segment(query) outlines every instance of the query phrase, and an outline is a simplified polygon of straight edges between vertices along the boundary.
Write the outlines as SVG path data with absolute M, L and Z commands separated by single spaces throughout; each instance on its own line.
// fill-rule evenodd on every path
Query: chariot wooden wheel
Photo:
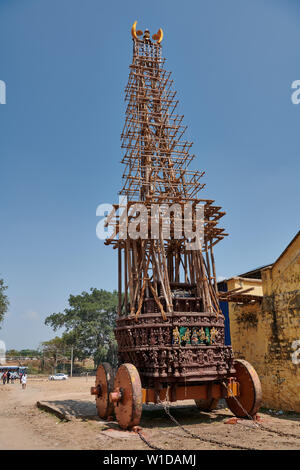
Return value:
M 114 403 L 114 410 L 119 426 L 124 429 L 129 429 L 139 424 L 142 411 L 142 388 L 139 373 L 134 365 L 127 363 L 120 366 L 116 374 L 114 382 L 114 390 L 111 394 L 111 399 Z
M 234 368 L 236 369 L 235 378 L 239 383 L 239 390 L 240 392 L 236 399 L 232 397 L 225 399 L 230 410 L 239 418 L 246 418 L 249 414 L 252 418 L 256 414 L 260 407 L 262 398 L 262 394 L 261 383 L 257 373 L 251 364 L 244 360 L 236 359 L 234 362 Z
M 96 404 L 98 415 L 103 419 L 105 419 L 113 414 L 113 404 L 109 400 L 109 395 L 113 389 L 113 369 L 109 363 L 103 363 L 98 366 L 96 377 Z
M 215 409 L 216 409 L 217 406 L 219 401 L 220 400 L 212 398 L 210 399 L 202 399 L 194 400 L 197 407 L 200 411 L 211 411 Z

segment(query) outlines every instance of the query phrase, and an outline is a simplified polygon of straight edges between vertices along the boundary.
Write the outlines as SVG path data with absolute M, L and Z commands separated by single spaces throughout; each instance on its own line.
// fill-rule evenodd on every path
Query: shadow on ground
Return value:
M 171 406 L 169 410 L 172 416 L 182 425 L 188 425 L 207 424 L 217 422 L 221 422 L 226 418 L 228 418 L 228 414 L 224 414 L 218 410 L 218 413 L 213 412 L 201 412 L 196 406 L 190 405 L 184 405 L 180 406 Z M 141 424 L 144 428 L 163 427 L 168 427 L 173 424 L 174 424 L 170 418 L 166 413 L 162 405 L 144 405 L 142 415 Z
M 228 418 L 228 413 L 224 414 L 218 409 L 218 413 L 210 412 L 208 413 L 199 411 L 198 407 L 191 405 L 179 405 L 175 406 L 170 406 L 171 415 L 183 425 L 219 422 L 223 421 L 226 418 Z M 92 420 L 105 422 L 98 417 L 96 409 L 95 403 L 90 401 L 66 399 L 67 400 L 57 400 L 47 401 L 47 404 L 59 410 L 63 415 L 84 420 Z M 143 405 L 143 411 L 141 421 L 141 426 L 145 428 L 152 428 L 156 427 L 160 428 L 164 427 L 168 427 L 173 424 L 169 417 L 167 415 L 162 405 Z M 113 421 L 106 424 L 111 427 Z
M 64 415 L 68 415 L 74 418 L 89 420 L 100 420 L 97 414 L 95 403 L 88 400 L 84 401 L 85 400 L 77 400 L 67 399 L 65 400 L 47 400 L 47 404 L 56 408 Z

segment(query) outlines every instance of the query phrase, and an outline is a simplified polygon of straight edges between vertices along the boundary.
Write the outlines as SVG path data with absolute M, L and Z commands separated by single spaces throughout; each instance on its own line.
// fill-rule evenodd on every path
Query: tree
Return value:
M 20 351 L 13 349 L 9 349 L 11 350 L 7 350 L 6 353 L 6 357 L 19 357 L 20 355 Z
M 5 291 L 7 288 L 7 286 L 5 286 L 3 279 L 0 279 L 0 326 L 3 321 L 4 317 L 4 316 L 7 311 L 9 303 L 7 296 L 5 295 Z M 0 327 L 1 329 L 1 325 Z
M 6 351 L 6 356 L 9 357 L 27 357 L 32 358 L 41 356 L 40 355 L 40 351 L 32 349 L 25 349 L 19 350 L 11 349 Z
M 51 340 L 43 342 L 41 345 L 41 352 L 43 356 L 43 360 L 42 369 L 46 368 L 45 367 L 46 360 L 50 366 L 56 371 L 59 364 L 64 363 L 68 360 L 67 346 L 65 342 L 62 338 L 56 336 L 56 337 Z
M 62 327 L 66 328 L 65 339 L 69 345 L 74 347 L 74 355 L 80 359 L 82 359 L 93 356 L 95 367 L 101 362 L 108 361 L 114 366 L 116 366 L 117 360 L 117 350 L 113 330 L 117 313 L 118 297 L 117 291 L 110 292 L 93 288 L 89 292 L 83 292 L 78 296 L 70 295 L 69 300 L 69 308 L 65 308 L 64 313 L 54 313 L 46 318 L 45 324 L 52 327 L 54 331 Z

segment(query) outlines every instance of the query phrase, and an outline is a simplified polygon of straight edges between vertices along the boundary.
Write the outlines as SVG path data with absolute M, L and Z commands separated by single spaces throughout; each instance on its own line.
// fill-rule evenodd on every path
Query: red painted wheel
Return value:
M 95 383 L 97 391 L 96 400 L 96 405 L 98 414 L 100 418 L 105 419 L 113 414 L 113 404 L 109 400 L 109 395 L 113 388 L 113 369 L 109 363 L 103 363 L 98 366 L 96 377 L 96 383 Z
M 227 398 L 226 401 L 229 408 L 238 418 L 247 418 L 249 414 L 252 418 L 257 413 L 261 405 L 262 395 L 261 383 L 257 373 L 251 364 L 244 360 L 236 359 L 234 362 L 234 367 L 236 370 L 235 377 L 239 384 L 240 394 L 236 397 L 238 401 L 234 398 Z
M 197 407 L 200 411 L 211 411 L 215 409 L 216 409 L 217 406 L 219 401 L 220 400 L 212 398 L 210 399 L 204 399 L 194 400 Z
M 114 392 L 120 394 L 120 399 L 116 402 L 114 410 L 119 426 L 124 429 L 129 429 L 139 424 L 142 411 L 142 388 L 139 373 L 134 365 L 126 363 L 120 366 L 116 374 L 114 382 Z

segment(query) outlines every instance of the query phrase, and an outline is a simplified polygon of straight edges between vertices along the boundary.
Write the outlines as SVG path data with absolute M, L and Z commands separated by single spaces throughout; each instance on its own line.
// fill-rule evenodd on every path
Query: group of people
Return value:
M 8 384 L 11 382 L 13 384 L 16 377 L 15 373 L 10 371 L 3 371 L 2 374 L 1 379 L 3 383 L 3 385 Z M 24 389 L 26 388 L 27 380 L 27 374 L 24 372 L 19 374 L 20 384 L 22 385 L 22 389 Z
M 4 386 L 7 382 L 7 385 L 11 380 L 11 383 L 14 383 L 15 378 L 15 374 L 10 372 L 11 371 L 4 371 L 2 374 L 2 381 Z

